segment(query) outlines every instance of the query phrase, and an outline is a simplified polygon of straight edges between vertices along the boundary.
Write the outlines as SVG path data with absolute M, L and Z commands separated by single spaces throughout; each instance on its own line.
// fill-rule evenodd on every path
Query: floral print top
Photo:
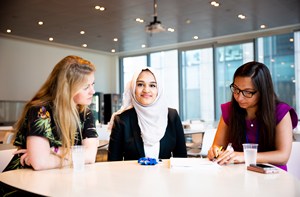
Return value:
M 51 147 L 59 147 L 62 143 L 57 131 L 57 128 L 54 122 L 52 110 L 53 107 L 49 104 L 50 105 L 39 107 L 31 107 L 29 110 L 21 127 L 17 133 L 15 138 L 14 145 L 19 147 L 22 149 L 26 149 L 26 138 L 29 136 L 38 136 L 43 137 L 48 139 Z M 75 138 L 75 145 L 82 145 L 82 139 L 89 138 L 96 138 L 98 137 L 95 126 L 94 118 L 91 110 L 88 109 L 85 118 L 83 113 L 80 113 L 81 127 L 82 135 L 80 135 L 80 131 L 78 128 Z M 23 168 L 31 168 L 28 166 L 22 166 L 20 163 L 20 155 L 15 155 L 3 171 L 6 171 Z

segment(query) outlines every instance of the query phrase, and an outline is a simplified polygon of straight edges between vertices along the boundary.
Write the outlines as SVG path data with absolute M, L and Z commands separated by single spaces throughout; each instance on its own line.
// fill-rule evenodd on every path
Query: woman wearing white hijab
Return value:
M 180 118 L 176 110 L 167 107 L 167 101 L 165 97 L 161 83 L 158 77 L 151 68 L 145 68 L 137 71 L 130 82 L 128 83 L 123 95 L 123 104 L 120 110 L 113 115 L 111 121 L 112 127 L 109 145 L 108 156 L 108 161 L 129 160 L 136 160 L 142 157 L 147 157 L 159 159 L 167 159 L 171 157 L 187 157 L 184 133 Z

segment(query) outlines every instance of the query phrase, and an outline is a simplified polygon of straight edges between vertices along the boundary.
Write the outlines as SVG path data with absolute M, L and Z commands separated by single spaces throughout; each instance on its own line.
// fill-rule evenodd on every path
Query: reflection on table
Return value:
M 242 197 L 265 196 L 280 197 L 284 196 L 293 197 L 300 196 L 300 185 L 299 181 L 287 172 L 280 170 L 280 174 L 262 174 L 246 170 L 244 164 L 224 166 L 216 168 L 210 168 L 206 166 L 169 168 L 169 160 L 163 160 L 163 162 L 153 166 L 144 166 L 140 165 L 135 161 L 109 162 L 102 162 L 85 166 L 85 171 L 81 173 L 74 173 L 72 169 L 68 168 L 39 171 L 35 171 L 28 169 L 10 171 L 0 174 L 0 180 L 6 184 L 20 189 L 38 194 L 49 196 L 147 196 L 219 196 Z

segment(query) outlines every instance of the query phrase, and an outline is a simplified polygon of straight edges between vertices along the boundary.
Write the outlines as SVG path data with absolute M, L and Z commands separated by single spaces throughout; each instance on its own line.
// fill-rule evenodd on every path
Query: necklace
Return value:
M 245 130 L 246 142 L 249 143 L 251 142 L 252 143 L 258 143 L 259 137 L 259 126 L 257 123 L 256 128 L 256 132 L 254 131 L 253 130 L 254 124 L 253 122 L 255 121 L 250 121 L 250 127 L 252 128 L 249 128 L 248 132 L 246 128 Z M 256 134 L 255 138 L 256 138 L 255 141 L 256 142 L 252 142 L 254 139 L 253 139 L 249 141 L 248 137 L 252 134 L 249 133 L 252 133 L 255 132 L 255 136 Z
M 250 124 L 250 127 L 253 128 L 254 126 L 255 119 L 251 120 L 249 120 Z

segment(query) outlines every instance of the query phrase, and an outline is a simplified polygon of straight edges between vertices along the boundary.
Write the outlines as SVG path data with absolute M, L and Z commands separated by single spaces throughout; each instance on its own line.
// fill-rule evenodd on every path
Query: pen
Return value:
M 214 160 L 216 160 L 219 155 L 218 152 L 220 152 L 223 148 L 223 146 L 221 146 L 218 148 L 217 155 L 214 156 Z

